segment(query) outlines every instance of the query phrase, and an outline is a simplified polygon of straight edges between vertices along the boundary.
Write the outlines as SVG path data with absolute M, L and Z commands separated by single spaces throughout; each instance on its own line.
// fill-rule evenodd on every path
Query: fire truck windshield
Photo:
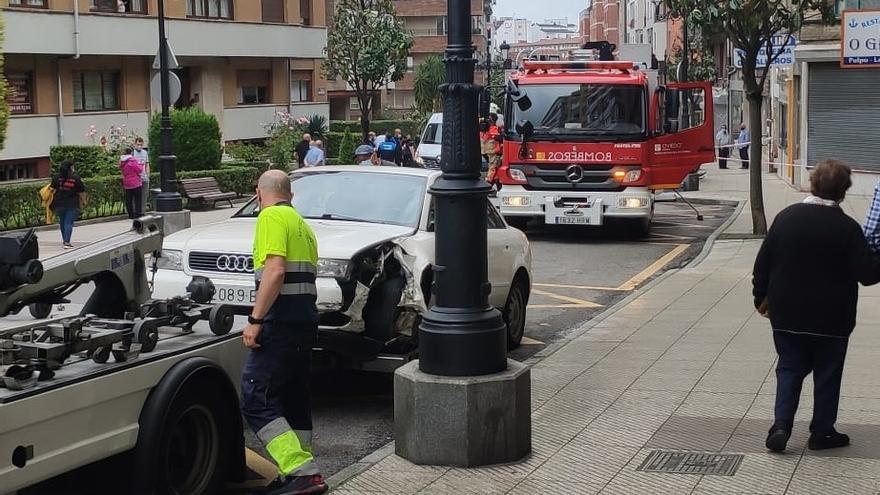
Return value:
M 645 87 L 635 85 L 586 84 L 538 84 L 519 86 L 522 93 L 528 96 L 532 104 L 528 110 L 522 111 L 514 104 L 508 114 L 513 116 L 507 127 L 513 133 L 514 123 L 529 120 L 534 126 L 533 140 L 575 141 L 584 140 L 631 140 L 645 136 L 646 128 Z

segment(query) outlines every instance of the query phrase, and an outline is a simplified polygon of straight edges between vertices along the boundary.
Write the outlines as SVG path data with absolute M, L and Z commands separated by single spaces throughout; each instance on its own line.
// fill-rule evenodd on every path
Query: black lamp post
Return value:
M 507 367 L 506 350 L 506 328 L 501 314 L 488 303 L 489 292 L 487 253 L 487 210 L 490 185 L 481 178 L 478 127 L 478 101 L 482 88 L 474 83 L 475 64 L 471 27 L 471 0 L 448 0 L 448 45 L 445 57 L 449 82 L 440 87 L 444 102 L 444 126 L 441 167 L 443 174 L 430 189 L 436 203 L 435 233 L 436 237 L 434 275 L 435 291 L 431 308 L 424 316 L 420 328 L 420 370 L 425 373 L 446 376 L 480 376 L 504 371 Z
M 168 55 L 168 45 L 165 30 L 164 0 L 158 0 L 159 44 L 160 75 L 161 91 L 160 149 L 159 163 L 161 191 L 156 198 L 156 211 L 161 212 L 172 212 L 181 211 L 183 206 L 182 199 L 177 190 L 175 164 L 177 158 L 173 155 L 172 144 L 172 128 L 170 116 L 170 85 L 169 81 L 170 75 Z
M 509 44 L 505 40 L 500 46 L 501 55 L 503 60 L 503 66 L 506 71 L 512 69 L 512 62 L 509 57 L 509 52 L 511 48 Z

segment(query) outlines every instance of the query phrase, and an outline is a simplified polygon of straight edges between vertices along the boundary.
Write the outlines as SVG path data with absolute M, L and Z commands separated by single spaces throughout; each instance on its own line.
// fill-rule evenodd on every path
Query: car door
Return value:
M 487 199 L 488 233 L 488 262 L 489 280 L 492 285 L 492 291 L 490 297 L 490 302 L 494 307 L 503 308 L 506 303 L 507 296 L 516 270 L 515 263 L 517 255 L 517 239 L 512 229 L 508 228 L 498 210 Z
M 651 155 L 649 174 L 651 180 L 650 185 L 653 189 L 677 189 L 685 178 L 702 164 L 711 163 L 715 161 L 714 134 L 714 119 L 713 96 L 711 84 L 707 82 L 673 83 L 659 89 L 653 96 L 655 135 L 651 142 L 653 146 L 647 151 Z

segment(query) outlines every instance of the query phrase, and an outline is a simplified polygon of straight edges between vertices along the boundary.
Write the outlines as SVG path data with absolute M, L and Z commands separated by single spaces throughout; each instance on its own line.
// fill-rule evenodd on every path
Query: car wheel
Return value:
M 520 346 L 524 334 L 526 319 L 526 313 L 528 301 L 528 286 L 522 278 L 517 277 L 514 281 L 505 306 L 503 314 L 505 322 L 507 326 L 507 341 L 509 350 L 515 349 Z

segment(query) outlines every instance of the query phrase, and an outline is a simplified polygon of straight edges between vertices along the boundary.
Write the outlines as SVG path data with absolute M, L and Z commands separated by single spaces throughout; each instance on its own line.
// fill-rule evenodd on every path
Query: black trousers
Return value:
M 143 187 L 139 187 L 134 189 L 125 189 L 125 196 L 124 198 L 126 210 L 130 219 L 136 219 L 143 215 L 143 193 L 142 191 Z
M 727 168 L 728 157 L 730 156 L 730 148 L 719 148 L 719 158 L 718 160 L 719 164 L 719 168 L 723 169 Z
M 773 335 L 775 347 L 779 357 L 776 371 L 777 379 L 777 389 L 775 407 L 775 425 L 791 430 L 797 409 L 803 381 L 812 371 L 814 383 L 814 405 L 810 431 L 823 434 L 831 431 L 836 423 L 843 369 L 849 338 L 837 338 L 776 331 Z
M 750 165 L 749 149 L 750 148 L 747 147 L 739 149 L 739 154 L 742 161 L 741 165 L 743 169 L 748 169 Z

